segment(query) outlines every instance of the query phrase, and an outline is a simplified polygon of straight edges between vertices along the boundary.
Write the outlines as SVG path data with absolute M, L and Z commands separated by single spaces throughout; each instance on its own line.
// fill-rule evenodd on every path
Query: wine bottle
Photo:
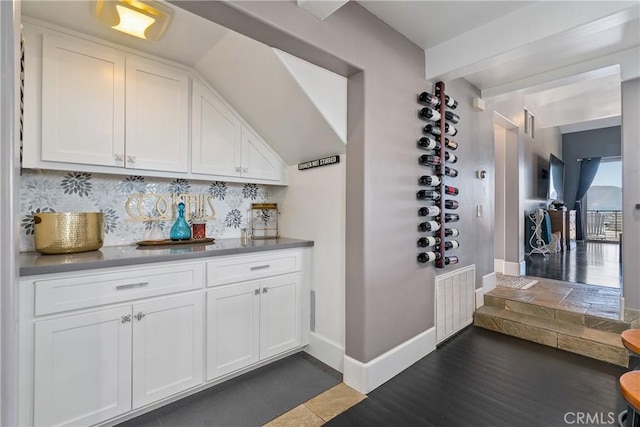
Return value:
M 428 124 L 424 126 L 423 131 L 423 132 L 437 136 L 441 136 L 441 130 L 439 124 L 434 125 L 432 124 Z
M 448 256 L 443 258 L 445 259 L 443 260 L 445 265 L 451 265 L 459 263 L 457 262 L 459 261 L 457 256 Z
M 419 184 L 422 185 L 431 186 L 435 186 L 440 185 L 441 181 L 439 177 L 435 175 L 424 175 L 419 178 Z
M 437 107 L 440 105 L 440 101 L 439 97 L 436 96 L 427 92 L 423 92 L 418 95 L 418 101 L 422 103 L 433 107 Z
M 451 124 L 445 122 L 445 134 L 452 136 L 455 136 L 458 132 L 457 128 L 456 128 Z M 434 125 L 438 127 L 438 133 L 440 130 L 440 121 L 436 121 Z
M 418 254 L 417 258 L 418 262 L 423 263 L 431 262 L 437 260 L 441 258 L 441 254 L 439 252 L 429 251 L 427 252 L 423 252 Z
M 418 239 L 417 244 L 420 247 L 428 247 L 440 245 L 441 241 L 442 240 L 438 237 L 431 236 L 427 237 L 422 237 Z
M 440 142 L 433 138 L 427 137 L 421 137 L 418 141 L 418 146 L 423 149 L 428 150 L 440 150 L 441 145 Z
M 459 123 L 460 119 L 460 117 L 456 114 L 450 111 L 446 111 L 445 114 L 445 119 L 449 121 L 453 124 L 455 124 Z
M 458 102 L 454 99 L 448 95 L 445 95 L 445 102 L 446 106 L 453 110 L 454 109 L 456 109 L 458 105 Z
M 458 160 L 457 156 L 454 154 L 447 151 L 445 153 L 445 160 L 450 163 L 456 163 Z
M 426 222 L 421 222 L 418 226 L 418 230 L 421 232 L 438 231 L 441 227 L 439 222 L 435 221 L 424 221 Z
M 456 240 L 452 240 L 450 241 L 446 241 L 444 244 L 445 251 L 446 250 L 455 249 L 459 247 L 459 242 Z
M 418 216 L 424 217 L 425 216 L 437 216 L 440 214 L 441 210 L 438 206 L 429 206 L 427 207 L 423 207 L 419 208 L 418 212 Z
M 440 200 L 441 196 L 439 191 L 429 190 L 419 190 L 417 193 L 417 198 L 423 200 L 432 200 L 436 201 Z
M 459 221 L 459 215 L 456 213 L 446 213 L 444 216 L 445 223 L 446 222 L 455 222 Z
M 457 149 L 458 148 L 458 144 L 457 142 L 453 140 L 449 140 L 447 137 L 445 140 L 445 146 L 449 149 L 453 151 Z
M 449 195 L 458 195 L 459 191 L 456 187 L 445 185 L 444 188 L 444 192 Z
M 450 209 L 453 210 L 458 209 L 459 205 L 458 201 L 449 199 L 448 199 L 444 201 L 444 206 L 446 209 Z
M 441 115 L 440 112 L 434 109 L 427 107 L 423 107 L 419 112 L 419 117 L 423 119 L 432 121 L 436 121 L 441 119 Z
M 434 172 L 440 175 L 445 175 L 450 177 L 454 177 L 454 178 L 458 176 L 458 171 L 455 169 L 445 165 L 444 169 L 439 165 L 438 164 Z
M 459 236 L 459 230 L 455 228 L 445 228 L 445 233 L 444 233 L 446 237 L 455 237 Z
M 427 155 L 425 154 L 420 156 L 419 161 L 420 164 L 430 166 L 436 166 L 441 165 L 442 162 L 440 156 L 432 155 Z

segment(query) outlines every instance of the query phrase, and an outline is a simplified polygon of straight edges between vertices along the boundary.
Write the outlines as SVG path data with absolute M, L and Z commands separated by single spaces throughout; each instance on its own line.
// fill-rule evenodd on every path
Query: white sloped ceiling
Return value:
M 195 66 L 196 70 L 237 110 L 289 165 L 346 152 L 346 79 L 287 54 L 279 53 L 265 45 L 230 31 L 206 53 Z

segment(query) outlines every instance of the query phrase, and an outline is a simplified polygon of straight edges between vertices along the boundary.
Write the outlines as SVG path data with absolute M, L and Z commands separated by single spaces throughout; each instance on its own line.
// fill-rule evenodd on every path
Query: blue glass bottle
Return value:
M 177 241 L 184 240 L 189 240 L 191 237 L 191 230 L 184 216 L 185 205 L 182 201 L 178 205 L 178 217 L 175 222 L 170 231 L 170 236 L 171 240 Z

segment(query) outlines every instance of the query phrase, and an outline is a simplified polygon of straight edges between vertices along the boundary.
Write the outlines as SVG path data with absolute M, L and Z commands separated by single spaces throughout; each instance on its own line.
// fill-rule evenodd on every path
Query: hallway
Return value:
M 530 256 L 525 256 L 526 268 L 526 275 L 565 281 L 581 283 L 619 289 L 622 284 L 622 272 L 619 260 L 620 248 L 618 244 L 595 242 L 578 242 L 573 250 L 548 255 L 547 257 L 537 254 Z

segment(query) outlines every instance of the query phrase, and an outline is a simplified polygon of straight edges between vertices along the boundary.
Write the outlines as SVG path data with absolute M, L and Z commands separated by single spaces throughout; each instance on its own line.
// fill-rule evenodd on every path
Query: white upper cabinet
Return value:
M 235 182 L 249 182 L 286 185 L 287 166 L 278 156 L 224 99 L 202 81 L 194 79 L 195 73 L 188 67 L 133 51 L 125 47 L 91 41 L 91 37 L 58 31 L 26 22 L 25 29 L 24 149 L 23 166 L 29 168 L 105 173 L 132 174 L 172 178 L 186 178 Z
M 241 125 L 239 119 L 219 100 L 217 96 L 194 79 L 192 93 L 192 173 L 228 176 L 240 177 L 241 154 Z
M 259 137 L 243 124 L 242 129 L 242 163 L 241 168 L 243 177 L 266 180 L 271 180 L 276 181 L 280 179 L 282 167 L 279 160 Z
M 65 39 L 46 34 L 43 38 L 42 79 L 42 160 L 57 162 L 82 163 L 92 165 L 115 166 L 123 166 L 125 138 L 124 108 L 125 86 L 124 82 L 125 70 L 125 57 L 112 49 L 99 47 L 99 45 Z
M 126 69 L 126 167 L 163 171 L 188 172 L 189 161 L 188 156 L 189 144 L 188 137 L 189 79 L 183 70 L 162 64 L 127 58 Z

